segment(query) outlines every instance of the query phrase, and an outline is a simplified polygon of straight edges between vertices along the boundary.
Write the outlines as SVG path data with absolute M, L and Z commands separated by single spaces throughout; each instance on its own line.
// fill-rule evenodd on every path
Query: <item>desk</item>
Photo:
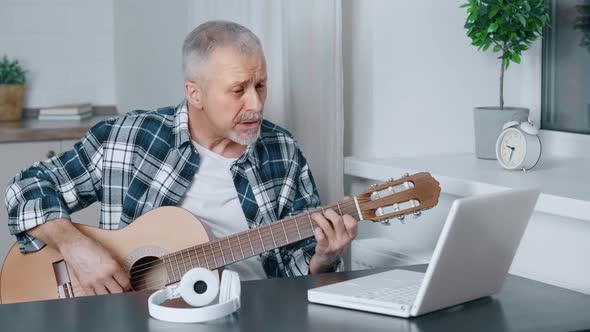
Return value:
M 0 330 L 13 332 L 24 331 L 194 331 L 320 331 L 324 332 L 369 331 L 568 331 L 590 329 L 590 296 L 511 275 L 507 277 L 503 290 L 497 295 L 411 319 L 405 319 L 308 303 L 306 289 L 365 275 L 384 270 L 363 270 L 301 277 L 242 282 L 242 302 L 240 312 L 225 318 L 203 324 L 183 324 L 162 322 L 149 317 L 147 307 L 148 291 L 59 301 L 46 301 L 29 303 L 0 305 Z M 410 270 L 425 271 L 426 265 L 404 267 Z

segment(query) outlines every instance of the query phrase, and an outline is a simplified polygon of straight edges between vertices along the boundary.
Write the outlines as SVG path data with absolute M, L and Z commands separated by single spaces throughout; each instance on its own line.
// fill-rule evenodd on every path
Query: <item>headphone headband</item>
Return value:
M 235 272 L 224 269 L 220 286 L 215 274 L 209 270 L 202 268 L 194 268 L 184 274 L 179 285 L 174 285 L 155 292 L 148 299 L 148 307 L 150 315 L 157 319 L 170 322 L 191 323 L 203 322 L 220 318 L 230 314 L 239 309 L 240 305 L 240 282 L 239 275 Z M 182 297 L 186 302 L 194 306 L 201 306 L 196 308 L 175 308 L 161 305 L 164 301 Z M 220 303 L 209 305 L 218 296 Z M 195 287 L 198 283 L 201 287 Z

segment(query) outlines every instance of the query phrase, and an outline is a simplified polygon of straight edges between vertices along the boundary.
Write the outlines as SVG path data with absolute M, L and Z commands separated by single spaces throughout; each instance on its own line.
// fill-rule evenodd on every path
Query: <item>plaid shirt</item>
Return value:
M 100 229 L 121 229 L 146 212 L 161 206 L 176 206 L 184 195 L 199 167 L 199 154 L 191 143 L 188 125 L 188 109 L 185 101 L 176 108 L 170 107 L 149 111 L 136 111 L 98 123 L 69 151 L 45 161 L 38 162 L 15 177 L 6 189 L 6 202 L 9 218 L 8 224 L 10 232 L 16 236 L 22 252 L 36 251 L 45 246 L 43 242 L 29 235 L 26 231 L 49 220 L 60 218 L 69 218 L 70 214 L 97 201 L 101 201 Z M 320 199 L 306 160 L 288 131 L 268 121 L 263 121 L 260 136 L 230 168 L 240 203 L 250 228 L 269 223 L 320 206 Z M 314 253 L 316 241 L 313 237 L 262 254 L 263 267 L 269 278 L 307 274 L 311 257 Z

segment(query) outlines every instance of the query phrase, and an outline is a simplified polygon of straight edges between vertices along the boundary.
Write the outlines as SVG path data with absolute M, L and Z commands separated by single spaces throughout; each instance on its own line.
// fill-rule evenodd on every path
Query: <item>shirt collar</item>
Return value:
M 237 164 L 241 164 L 245 162 L 248 160 L 255 166 L 259 166 L 259 160 L 256 149 L 255 150 L 256 145 L 261 140 L 258 137 L 257 141 L 249 145 L 248 146 L 245 151 L 235 163 Z
M 176 136 L 175 143 L 177 148 L 178 148 L 185 144 L 192 144 L 189 128 L 188 106 L 185 98 L 176 108 L 175 127 L 175 132 Z M 241 164 L 248 160 L 255 166 L 259 166 L 259 160 L 256 149 L 256 144 L 262 144 L 260 136 L 256 141 L 248 146 L 243 154 L 236 160 L 235 164 Z
M 182 145 L 191 143 L 191 138 L 189 129 L 189 125 L 188 108 L 186 98 L 177 106 L 176 110 L 175 123 L 174 129 L 175 135 L 175 143 L 177 148 L 181 147 Z

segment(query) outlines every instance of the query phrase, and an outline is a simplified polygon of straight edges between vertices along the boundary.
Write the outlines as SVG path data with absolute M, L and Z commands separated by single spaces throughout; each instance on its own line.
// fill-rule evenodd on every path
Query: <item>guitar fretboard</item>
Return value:
M 360 219 L 353 199 L 323 208 L 315 209 L 299 215 L 285 218 L 267 225 L 258 227 L 226 237 L 175 252 L 161 257 L 168 271 L 168 284 L 179 282 L 184 273 L 195 267 L 202 267 L 212 270 L 275 249 L 313 236 L 313 230 L 317 225 L 310 215 L 316 212 L 331 209 L 341 215 L 348 214 L 356 216 Z

